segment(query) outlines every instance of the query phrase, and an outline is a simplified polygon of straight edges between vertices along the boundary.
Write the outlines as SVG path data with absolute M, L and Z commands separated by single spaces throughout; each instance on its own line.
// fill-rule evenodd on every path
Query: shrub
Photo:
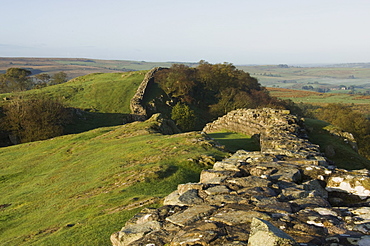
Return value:
M 187 105 L 179 102 L 173 108 L 171 114 L 171 119 L 175 121 L 177 126 L 182 130 L 185 131 L 189 131 L 194 129 L 196 119 L 194 111 Z
M 4 116 L 2 119 L 2 126 L 5 130 L 9 131 L 14 135 L 19 138 L 21 143 L 47 139 L 63 134 L 63 125 L 69 121 L 70 117 L 68 111 L 59 100 L 52 99 L 44 97 L 35 97 L 28 99 L 23 99 L 20 97 L 16 97 L 9 101 L 9 103 L 4 106 L 3 110 Z

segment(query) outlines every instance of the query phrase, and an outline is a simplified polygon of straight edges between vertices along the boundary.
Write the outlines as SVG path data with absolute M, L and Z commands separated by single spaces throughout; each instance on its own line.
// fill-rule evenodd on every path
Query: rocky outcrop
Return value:
M 212 169 L 202 171 L 199 183 L 180 184 L 176 190 L 164 199 L 164 206 L 157 208 L 146 208 L 129 220 L 121 230 L 111 235 L 112 245 L 190 245 L 268 245 L 370 245 L 370 186 L 370 176 L 367 170 L 348 171 L 328 165 L 316 146 L 301 137 L 302 130 L 298 124 L 299 120 L 283 111 L 265 110 L 243 110 L 249 117 L 244 117 L 241 111 L 232 112 L 230 118 L 235 118 L 236 114 L 247 119 L 257 113 L 264 114 L 267 119 L 246 123 L 250 129 L 253 124 L 259 127 L 260 131 L 254 130 L 256 134 L 261 134 L 261 151 L 255 152 L 240 150 L 228 158 L 215 163 Z M 234 121 L 230 125 L 241 124 Z M 209 125 L 204 131 L 210 131 Z
M 145 76 L 143 80 L 137 90 L 134 96 L 131 100 L 130 102 L 130 106 L 132 117 L 131 115 L 133 121 L 142 121 L 147 119 L 148 117 L 147 111 L 143 103 L 144 96 L 146 92 L 147 88 L 150 83 L 153 83 L 154 78 L 154 74 L 158 71 L 163 69 L 164 68 L 157 67 L 152 69 L 145 75 Z

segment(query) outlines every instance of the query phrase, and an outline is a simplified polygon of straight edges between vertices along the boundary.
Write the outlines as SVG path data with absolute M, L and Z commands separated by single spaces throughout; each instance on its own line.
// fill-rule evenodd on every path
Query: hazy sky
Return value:
M 179 61 L 196 62 L 203 59 L 212 63 L 229 62 L 236 64 L 281 64 L 370 62 L 370 0 L 152 0 L 0 0 L 0 57 L 67 57 L 154 61 Z

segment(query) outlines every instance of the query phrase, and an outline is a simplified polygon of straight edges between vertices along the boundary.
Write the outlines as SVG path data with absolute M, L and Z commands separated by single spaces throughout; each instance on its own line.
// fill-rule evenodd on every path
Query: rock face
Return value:
M 228 158 L 215 163 L 213 169 L 202 171 L 199 183 L 180 184 L 178 189 L 165 198 L 163 206 L 157 209 L 147 207 L 127 222 L 121 230 L 111 235 L 111 241 L 115 246 L 132 245 L 189 245 L 248 245 L 252 246 L 263 245 L 267 246 L 278 245 L 370 245 L 370 223 L 369 192 L 370 176 L 367 170 L 349 171 L 329 166 L 317 147 L 300 137 L 302 132 L 297 119 L 285 111 L 265 109 L 261 110 L 239 110 L 230 113 L 229 117 L 234 119 L 243 118 L 246 122 L 251 117 L 257 120 L 245 123 L 249 132 L 241 131 L 248 134 L 254 132 L 261 135 L 261 152 L 251 152 L 240 150 Z M 243 125 L 243 121 L 234 120 L 229 122 L 234 130 L 237 124 Z M 214 124 L 208 126 L 203 130 L 208 132 L 219 127 Z M 264 114 L 264 119 L 257 118 Z M 226 120 L 221 125 L 228 125 Z M 259 129 L 252 129 L 252 125 Z
M 152 69 L 145 75 L 144 79 L 138 88 L 133 98 L 131 99 L 130 103 L 130 107 L 133 120 L 134 121 L 142 121 L 147 119 L 148 117 L 146 108 L 144 107 L 142 102 L 147 88 L 149 84 L 153 82 L 154 76 L 155 73 L 160 70 L 165 69 L 163 68 L 157 67 Z

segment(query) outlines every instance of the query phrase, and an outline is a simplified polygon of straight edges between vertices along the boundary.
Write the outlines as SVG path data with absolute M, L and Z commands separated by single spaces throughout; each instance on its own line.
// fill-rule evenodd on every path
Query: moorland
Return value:
M 211 166 L 215 160 L 219 160 L 240 148 L 254 150 L 259 149 L 252 137 L 236 133 L 220 132 L 210 135 L 211 139 L 195 131 L 170 135 L 162 134 L 160 128 L 164 121 L 158 117 L 142 122 L 127 122 L 127 117 L 130 113 L 130 100 L 143 79 L 148 69 L 158 66 L 169 67 L 174 64 L 119 61 L 108 61 L 84 59 L 47 59 L 1 58 L 0 73 L 5 73 L 9 66 L 29 69 L 33 74 L 66 72 L 70 78 L 68 82 L 19 92 L 15 95 L 11 92 L 2 94 L 1 108 L 12 102 L 15 97 L 25 100 L 39 96 L 61 100 L 66 108 L 73 109 L 73 119 L 65 124 L 64 135 L 0 148 L 0 245 L 110 245 L 109 238 L 111 233 L 119 230 L 124 222 L 146 206 L 159 207 L 163 197 L 175 190 L 178 184 L 198 181 L 200 171 Z M 335 102 L 344 103 L 364 115 L 369 106 L 370 98 L 356 93 L 340 93 L 294 90 L 281 88 L 289 83 L 278 83 L 279 79 L 294 76 L 309 76 L 305 74 L 281 72 L 280 76 L 258 75 L 255 66 L 242 66 L 242 70 L 250 71 L 250 75 L 257 77 L 260 84 L 271 86 L 270 94 L 289 99 L 298 103 L 307 102 L 320 106 Z M 370 168 L 370 162 L 342 140 L 334 136 L 327 130 L 331 127 L 330 123 L 317 119 L 309 119 L 305 121 L 310 130 L 309 135 L 311 141 L 318 144 L 323 152 L 330 147 L 336 151 L 329 157 L 338 166 L 349 169 Z M 197 95 L 191 94 L 192 98 L 182 95 L 179 90 L 164 93 L 159 82 L 152 90 L 146 103 L 151 106 L 154 102 L 164 100 L 166 94 L 172 94 L 173 98 L 155 106 L 159 108 L 169 103 L 173 109 L 180 102 L 191 106 L 182 111 L 206 113 L 205 109 L 195 108 Z M 227 65 L 215 67 L 205 64 L 203 70 L 224 68 L 241 76 L 247 75 Z M 216 93 L 214 98 L 210 98 L 215 112 L 222 114 L 220 98 Z M 360 72 L 347 80 L 360 82 Z M 251 82 L 257 91 L 264 91 L 252 78 Z M 252 97 L 269 99 L 268 95 L 257 97 L 260 93 L 255 92 Z M 299 69 L 276 65 L 277 69 Z M 270 78 L 277 79 L 275 84 L 267 84 Z M 316 76 L 318 84 L 322 82 L 318 73 L 310 76 Z M 241 101 L 234 101 L 232 107 L 238 106 Z M 334 79 L 341 79 L 339 75 L 333 74 Z M 278 70 L 264 71 L 275 74 Z M 237 94 L 238 90 L 225 90 Z M 329 68 L 322 69 L 330 75 Z M 242 87 L 246 94 L 250 89 Z M 192 68 L 196 64 L 185 64 Z M 335 67 L 331 69 L 352 69 Z M 208 91 L 205 85 L 201 90 Z M 367 79 L 364 74 L 362 83 Z M 240 85 L 235 81 L 235 88 Z M 315 68 L 300 68 L 310 70 Z

